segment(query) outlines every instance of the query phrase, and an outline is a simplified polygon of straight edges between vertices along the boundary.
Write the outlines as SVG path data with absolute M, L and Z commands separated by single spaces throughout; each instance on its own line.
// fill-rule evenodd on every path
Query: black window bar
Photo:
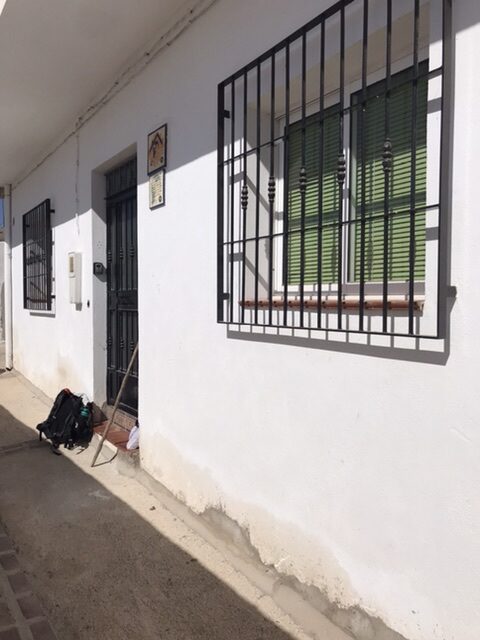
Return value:
M 49 198 L 23 215 L 23 284 L 24 308 L 39 311 L 51 311 L 53 297 L 52 290 L 52 246 L 51 207 Z
M 448 169 L 446 145 L 448 140 L 447 103 L 450 94 L 451 0 L 342 0 L 218 85 L 218 277 L 217 322 L 277 329 L 286 328 L 433 338 L 445 338 L 447 275 L 447 233 Z

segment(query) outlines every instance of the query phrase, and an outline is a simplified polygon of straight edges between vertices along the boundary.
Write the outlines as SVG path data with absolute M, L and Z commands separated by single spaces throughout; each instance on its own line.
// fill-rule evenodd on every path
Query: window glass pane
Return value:
M 338 268 L 338 198 L 337 165 L 339 126 L 338 107 L 333 107 L 325 113 L 322 132 L 318 113 L 305 120 L 305 166 L 307 173 L 307 185 L 305 199 L 305 213 L 304 284 L 317 284 L 319 242 L 318 238 L 319 210 L 321 215 L 322 284 L 336 283 Z M 384 115 L 385 109 L 384 82 L 370 86 L 363 116 L 364 167 L 360 150 L 362 141 L 358 121 L 358 109 L 354 108 L 361 98 L 359 93 L 353 95 L 352 138 L 352 207 L 356 220 L 360 217 L 362 174 L 365 170 L 365 282 L 383 281 L 384 207 L 384 175 L 382 160 L 385 132 Z M 394 213 L 388 224 L 388 281 L 405 281 L 409 279 L 410 211 L 410 184 L 412 168 L 412 70 L 393 76 L 389 107 L 390 130 L 393 158 L 390 185 L 390 211 Z M 425 276 L 426 139 L 427 117 L 427 78 L 421 78 L 418 83 L 417 93 L 415 215 L 415 280 L 422 280 Z M 299 187 L 299 177 L 302 164 L 302 122 L 297 122 L 290 127 L 288 158 L 288 212 L 289 228 L 288 253 L 288 284 L 298 284 L 300 280 L 301 262 L 301 195 Z M 351 280 L 358 281 L 360 277 L 360 256 L 361 224 L 353 224 L 351 238 L 353 254 Z M 427 66 L 423 62 L 420 73 L 426 72 Z M 320 150 L 323 145 L 323 155 L 320 163 Z M 320 186 L 323 191 L 319 199 Z
M 313 284 L 317 282 L 318 268 L 318 225 L 320 211 L 322 270 L 322 282 L 327 283 L 336 281 L 338 268 L 338 197 L 337 168 L 339 125 L 338 109 L 334 107 L 326 111 L 322 126 L 318 113 L 306 119 L 305 134 L 305 166 L 307 174 L 307 186 L 305 194 L 305 217 L 304 284 Z M 289 227 L 288 260 L 288 284 L 296 284 L 300 281 L 301 261 L 301 235 L 299 231 L 301 224 L 301 195 L 299 187 L 299 177 L 302 164 L 302 122 L 298 122 L 290 127 L 289 136 L 288 171 L 288 205 Z
M 355 219 L 359 219 L 361 214 L 362 178 L 365 171 L 365 262 L 364 267 L 365 281 L 383 281 L 384 239 L 384 173 L 382 163 L 383 146 L 385 141 L 385 104 L 384 83 L 371 86 L 363 114 L 363 136 L 359 124 L 359 110 L 354 108 L 353 125 L 353 168 L 352 203 Z M 410 214 L 410 198 L 412 163 L 412 84 L 409 78 L 411 71 L 396 75 L 389 102 L 390 136 L 393 156 L 389 196 L 391 217 L 388 223 L 388 264 L 387 269 L 389 281 L 405 281 L 409 279 Z M 415 279 L 420 280 L 425 278 L 425 233 L 426 167 L 427 91 L 427 79 L 423 78 L 418 81 L 416 121 L 415 220 Z M 361 223 L 354 224 L 354 251 L 353 280 L 358 282 L 360 275 Z M 352 105 L 358 104 L 361 98 L 359 93 L 353 97 Z M 363 155 L 361 150 L 362 136 L 364 146 Z M 422 72 L 427 68 L 422 64 Z

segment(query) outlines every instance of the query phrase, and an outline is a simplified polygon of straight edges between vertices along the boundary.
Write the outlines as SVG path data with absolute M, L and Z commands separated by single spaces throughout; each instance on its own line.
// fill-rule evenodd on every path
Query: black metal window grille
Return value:
M 446 243 L 447 155 L 445 151 L 448 126 L 444 106 L 448 97 L 451 17 L 451 0 L 342 0 L 220 84 L 218 94 L 218 321 L 238 325 L 438 338 L 445 335 L 446 295 Z
M 23 281 L 24 309 L 47 311 L 52 310 L 52 238 L 51 215 L 52 211 L 49 198 L 31 210 L 23 215 Z

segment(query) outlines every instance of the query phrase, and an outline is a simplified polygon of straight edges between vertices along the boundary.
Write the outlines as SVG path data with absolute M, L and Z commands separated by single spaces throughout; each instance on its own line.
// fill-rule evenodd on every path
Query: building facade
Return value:
M 52 397 L 64 386 L 85 393 L 100 406 L 113 400 L 137 340 L 140 358 L 122 404 L 140 419 L 142 467 L 197 513 L 220 514 L 241 528 L 264 564 L 320 597 L 330 612 L 349 611 L 344 625 L 358 637 L 403 637 L 413 640 L 476 640 L 480 632 L 480 508 L 480 481 L 477 394 L 480 352 L 477 330 L 480 294 L 476 281 L 480 224 L 476 211 L 476 152 L 480 139 L 476 62 L 480 53 L 480 11 L 475 0 L 417 0 L 354 2 L 263 0 L 220 0 L 186 4 L 152 35 L 149 49 L 138 34 L 131 58 L 96 96 L 81 92 L 71 121 L 60 122 L 50 140 L 10 172 L 3 169 L 11 261 L 11 347 L 14 367 Z M 8 1 L 0 22 L 16 19 Z M 385 626 L 375 636 L 375 619 Z

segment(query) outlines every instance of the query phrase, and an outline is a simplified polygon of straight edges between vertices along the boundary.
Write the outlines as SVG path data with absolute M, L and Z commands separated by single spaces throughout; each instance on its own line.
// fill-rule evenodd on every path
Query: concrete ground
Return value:
M 19 562 L 38 599 L 38 604 L 61 640 L 307 640 L 312 637 L 301 630 L 274 602 L 228 562 L 224 554 L 188 526 L 172 501 L 167 504 L 134 479 L 119 474 L 114 465 L 105 463 L 90 469 L 94 446 L 83 452 L 62 452 L 61 456 L 54 456 L 46 443 L 38 443 L 34 426 L 48 415 L 52 402 L 15 372 L 4 372 L 0 377 L 0 524 L 13 543 Z M 14 639 L 31 640 L 23 621 L 23 636 L 8 635 L 0 619 L 0 640 Z M 326 621 L 324 640 L 344 638 Z M 31 634 L 34 640 L 52 637 Z

